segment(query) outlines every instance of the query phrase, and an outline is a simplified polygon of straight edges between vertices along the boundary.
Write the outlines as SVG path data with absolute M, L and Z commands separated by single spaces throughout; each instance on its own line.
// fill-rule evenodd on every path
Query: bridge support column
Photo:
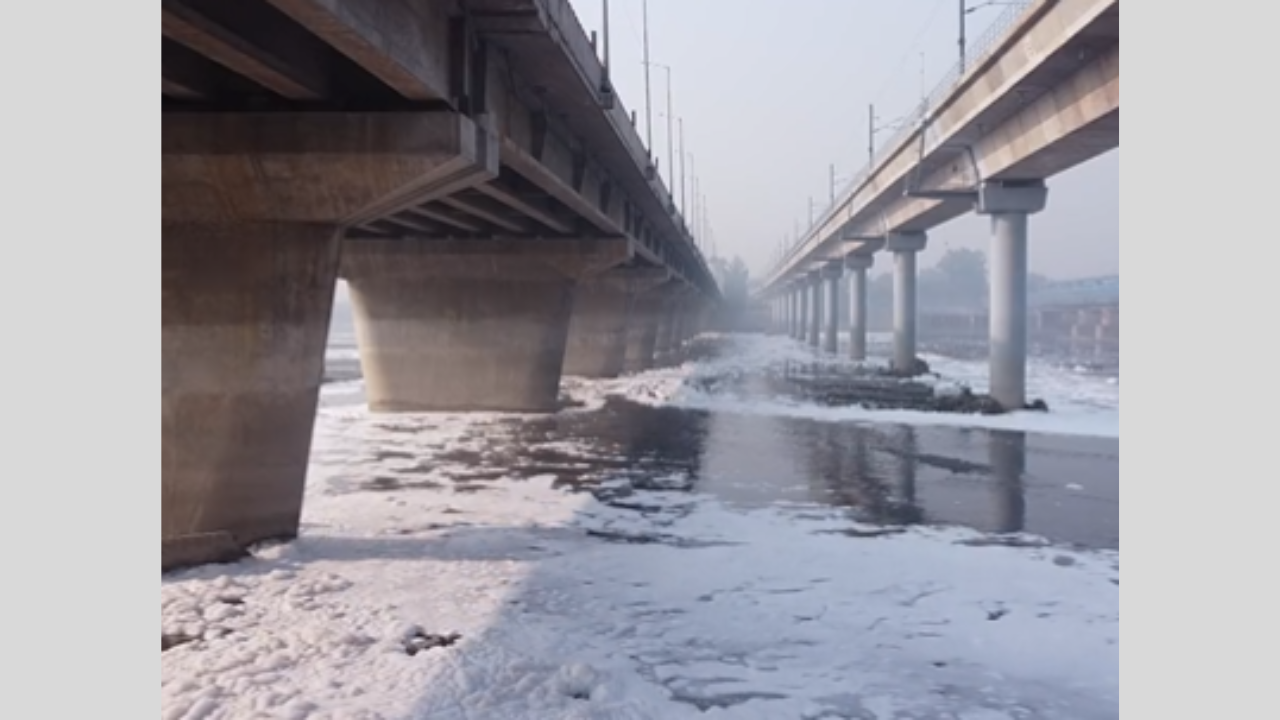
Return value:
M 874 255 L 851 254 L 845 258 L 845 266 L 850 272 L 850 356 L 855 361 L 865 361 L 867 356 L 867 329 L 868 321 L 867 292 L 868 287 L 867 274 L 874 261 Z
M 917 357 L 917 254 L 927 246 L 927 235 L 922 232 L 889 233 L 885 241 L 885 248 L 894 255 L 893 295 L 894 299 L 894 351 L 891 368 L 900 373 L 912 373 Z
M 624 372 L 626 365 L 628 330 L 633 320 L 633 307 L 640 294 L 668 280 L 671 274 L 666 270 L 629 268 L 616 270 L 586 281 L 579 285 L 576 291 L 562 373 L 566 375 L 593 378 L 607 378 L 616 377 Z
M 551 240 L 503 242 L 349 240 L 341 271 L 349 284 L 369 407 L 374 412 L 476 411 L 549 412 L 558 408 L 558 393 L 576 287 L 582 281 L 630 258 L 630 246 L 626 240 Z
M 804 336 L 804 304 L 805 304 L 803 287 L 793 283 L 790 289 L 791 301 L 791 340 L 803 340 Z
M 642 372 L 653 367 L 656 359 L 660 332 L 671 286 L 670 284 L 664 284 L 640 293 L 633 302 L 631 315 L 626 329 L 626 350 L 624 362 L 624 372 L 630 374 Z
M 820 272 L 814 271 L 809 274 L 808 278 L 810 297 L 811 313 L 807 339 L 811 347 L 816 348 L 821 347 L 821 340 L 823 309 L 823 287 L 822 276 Z
M 659 311 L 658 329 L 655 353 L 655 363 L 661 365 L 671 364 L 676 361 L 683 346 L 683 315 L 688 289 L 681 285 L 667 293 Z
M 162 569 L 235 558 L 245 547 L 258 541 L 295 536 L 299 520 L 339 256 L 340 233 L 336 225 L 289 223 L 175 223 L 162 221 Z
M 823 347 L 825 351 L 834 354 L 838 352 L 838 347 L 841 318 L 841 297 L 840 286 L 843 273 L 843 261 L 837 261 L 828 264 L 822 272 L 822 276 L 826 283 L 827 295 L 827 302 L 826 333 L 823 340 Z
M 800 325 L 796 339 L 802 343 L 806 342 L 809 335 L 812 314 L 811 301 L 811 294 L 808 288 L 808 282 L 807 278 L 803 278 L 797 282 L 797 294 L 800 300 Z
M 786 293 L 788 312 L 788 336 L 792 339 L 796 338 L 800 326 L 799 315 L 799 303 L 798 296 L 794 287 L 787 287 Z
M 978 213 L 992 217 L 992 240 L 990 266 L 990 357 L 990 394 L 1004 409 L 1020 409 L 1026 406 L 1026 374 L 1028 325 L 1027 304 L 1028 244 L 1028 216 L 1043 210 L 1047 203 L 1047 186 L 1042 182 L 1023 183 L 985 183 L 980 189 L 977 206 Z
M 477 134 L 470 122 L 451 114 L 164 113 L 162 126 L 162 570 L 236 558 L 253 543 L 297 535 L 342 237 L 341 228 L 382 201 L 444 173 L 462 183 L 487 172 L 479 160 L 467 161 L 459 139 Z

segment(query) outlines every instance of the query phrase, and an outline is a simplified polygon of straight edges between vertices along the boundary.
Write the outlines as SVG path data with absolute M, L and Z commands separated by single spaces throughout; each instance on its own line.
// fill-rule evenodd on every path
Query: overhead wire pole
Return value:
M 873 168 L 875 157 L 875 134 L 876 130 L 875 125 L 876 118 L 874 104 L 870 104 L 868 110 L 868 166 Z

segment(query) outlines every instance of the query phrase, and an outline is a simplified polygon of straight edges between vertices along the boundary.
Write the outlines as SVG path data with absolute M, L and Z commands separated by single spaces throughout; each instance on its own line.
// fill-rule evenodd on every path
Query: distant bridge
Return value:
M 1119 305 L 1120 293 L 1118 275 L 1112 275 L 1055 282 L 1049 285 L 1031 290 L 1028 294 L 1028 304 L 1032 307 L 1097 306 L 1108 305 Z

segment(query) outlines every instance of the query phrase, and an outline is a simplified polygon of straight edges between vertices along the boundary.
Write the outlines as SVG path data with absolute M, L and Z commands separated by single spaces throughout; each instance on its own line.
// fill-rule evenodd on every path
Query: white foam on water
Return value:
M 162 718 L 560 719 L 805 718 L 1110 718 L 1119 715 L 1119 552 L 1059 549 L 1042 542 L 992 546 L 974 530 L 917 528 L 888 535 L 854 524 L 839 509 L 797 504 L 748 511 L 687 491 L 638 491 L 618 506 L 556 488 L 554 476 L 463 484 L 475 455 L 493 453 L 517 417 L 491 414 L 372 416 L 359 404 L 337 404 L 319 411 L 300 537 L 295 543 L 258 548 L 250 561 L 165 576 L 161 588 L 161 632 L 193 639 L 161 654 Z M 797 343 L 735 337 L 736 349 L 722 358 L 605 382 L 571 381 L 570 394 L 595 403 L 613 393 L 646 403 L 783 412 L 821 418 L 822 408 L 696 393 L 696 380 L 814 357 Z M 621 476 L 604 485 L 627 492 Z
M 995 429 L 1119 438 L 1119 378 L 1093 375 L 1080 368 L 1063 368 L 1033 358 L 1028 365 L 1028 390 L 1030 397 L 1044 399 L 1050 412 L 1019 412 L 990 416 L 973 414 L 866 408 L 859 406 L 832 407 L 797 398 L 781 396 L 763 397 L 753 392 L 725 390 L 709 380 L 780 370 L 786 364 L 851 368 L 856 364 L 842 357 L 818 352 L 794 340 L 765 335 L 744 335 L 721 338 L 731 346 L 716 358 L 607 381 L 587 382 L 571 379 L 565 386 L 570 395 L 588 407 L 598 407 L 607 396 L 616 396 L 651 405 L 665 405 L 717 412 L 806 418 L 824 421 L 852 421 Z M 961 386 L 982 394 L 988 390 L 986 363 L 924 355 L 934 375 L 917 381 L 936 384 L 941 392 L 953 392 Z M 887 359 L 875 356 L 859 366 L 887 367 Z

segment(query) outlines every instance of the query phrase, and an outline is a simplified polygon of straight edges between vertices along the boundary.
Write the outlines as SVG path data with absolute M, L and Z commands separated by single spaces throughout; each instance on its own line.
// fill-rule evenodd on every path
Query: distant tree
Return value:
M 988 268 L 985 254 L 979 250 L 964 248 L 954 248 L 948 250 L 939 260 L 936 267 L 941 294 L 947 304 L 962 307 L 980 307 L 985 304 L 988 296 Z
M 750 270 L 740 257 L 736 257 L 725 265 L 722 276 L 723 280 L 722 289 L 726 303 L 731 306 L 746 307 L 750 301 Z
M 1052 284 L 1053 280 L 1047 276 L 1037 273 L 1032 272 L 1028 274 L 1027 283 L 1028 292 L 1044 288 Z

